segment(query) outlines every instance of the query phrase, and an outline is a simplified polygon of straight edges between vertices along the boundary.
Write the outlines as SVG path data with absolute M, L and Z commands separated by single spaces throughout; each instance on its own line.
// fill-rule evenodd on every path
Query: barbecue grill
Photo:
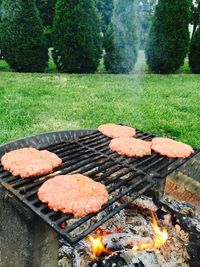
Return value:
M 132 201 L 141 195 L 147 192 L 153 192 L 154 198 L 156 199 L 161 197 L 164 190 L 165 178 L 172 172 L 200 152 L 195 149 L 195 153 L 186 159 L 170 159 L 153 152 L 152 155 L 142 158 L 128 158 L 111 151 L 108 146 L 111 138 L 107 137 L 95 130 L 86 129 L 88 130 L 68 131 L 49 133 L 30 137 L 7 144 L 0 147 L 0 157 L 6 152 L 19 148 L 32 146 L 38 149 L 46 149 L 58 155 L 63 161 L 62 166 L 56 169 L 52 174 L 38 178 L 26 179 L 12 176 L 9 172 L 3 170 L 3 166 L 0 166 L 0 181 L 2 185 L 2 195 L 11 194 L 14 198 L 14 205 L 20 206 L 20 211 L 25 209 L 32 214 L 37 214 L 36 218 L 44 222 L 52 228 L 66 240 L 69 244 L 74 245 L 107 221 L 120 211 L 129 205 L 129 202 L 115 205 L 123 196 L 127 195 L 131 196 L 129 201 Z M 47 205 L 42 203 L 37 196 L 38 188 L 48 179 L 61 174 L 67 174 L 69 173 L 80 173 L 88 176 L 97 181 L 102 183 L 106 186 L 109 193 L 109 200 L 98 213 L 88 215 L 79 219 L 74 219 L 71 214 L 64 214 L 50 210 Z M 137 130 L 137 138 L 145 140 L 151 140 L 154 135 Z M 6 234 L 3 230 L 3 239 L 6 238 Z M 89 222 L 87 229 L 83 226 Z

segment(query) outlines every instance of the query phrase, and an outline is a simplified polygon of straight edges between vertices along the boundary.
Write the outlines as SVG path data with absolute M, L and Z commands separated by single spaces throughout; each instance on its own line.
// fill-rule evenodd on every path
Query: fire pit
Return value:
M 47 149 L 55 153 L 63 159 L 63 165 L 51 174 L 43 177 L 33 179 L 23 180 L 18 177 L 14 177 L 9 173 L 4 171 L 1 165 L 0 171 L 1 225 L 1 262 L 2 266 L 29 266 L 46 267 L 57 266 L 58 261 L 59 239 L 62 238 L 68 248 L 74 249 L 87 240 L 89 234 L 91 241 L 95 230 L 104 227 L 116 217 L 120 214 L 120 219 L 127 215 L 123 214 L 133 201 L 144 194 L 148 196 L 156 202 L 161 203 L 161 199 L 163 195 L 167 175 L 168 175 L 191 159 L 199 154 L 198 149 L 189 159 L 169 159 L 154 153 L 151 156 L 138 159 L 130 159 L 120 156 L 109 150 L 108 145 L 111 139 L 94 130 L 80 130 L 78 131 L 67 131 L 51 133 L 30 137 L 7 144 L 0 147 L 0 157 L 6 152 L 19 148 L 31 146 L 40 149 Z M 70 215 L 65 215 L 60 212 L 55 212 L 51 210 L 44 204 L 39 201 L 37 197 L 37 191 L 43 182 L 52 177 L 59 174 L 75 173 L 77 172 L 82 173 L 96 180 L 105 184 L 110 195 L 109 201 L 102 209 L 99 213 L 88 215 L 80 219 L 75 219 Z M 137 137 L 146 140 L 151 140 L 154 136 L 150 134 L 137 131 Z M 112 261 L 123 258 L 121 254 L 113 253 L 109 256 Z M 143 256 L 140 256 L 135 266 L 144 266 L 141 260 Z M 104 266 L 103 263 L 91 261 L 91 264 L 102 264 L 97 266 Z M 134 245 L 131 249 L 131 253 L 138 250 Z M 155 249 L 154 245 L 148 243 L 149 249 Z M 125 256 L 133 258 L 130 253 Z M 150 215 L 147 221 L 151 222 Z M 160 227 L 158 231 L 164 231 Z M 104 264 L 109 264 L 108 260 Z
M 166 228 L 158 226 L 157 219 L 154 212 L 149 213 L 146 209 L 147 205 L 156 208 L 151 199 L 144 197 L 138 201 L 133 202 L 129 207 L 113 217 L 111 221 L 106 223 L 86 239 L 81 241 L 75 246 L 73 248 L 65 243 L 60 250 L 60 257 L 59 266 L 121 266 L 138 266 L 139 262 L 141 266 L 177 266 L 178 262 L 182 266 L 188 266 L 186 263 L 189 257 L 187 252 L 185 243 L 188 243 L 188 235 L 183 231 L 179 229 L 177 224 L 176 228 L 168 226 Z M 163 219 L 163 223 L 167 224 L 167 217 L 165 217 L 165 223 Z M 138 205 L 139 203 L 145 206 Z

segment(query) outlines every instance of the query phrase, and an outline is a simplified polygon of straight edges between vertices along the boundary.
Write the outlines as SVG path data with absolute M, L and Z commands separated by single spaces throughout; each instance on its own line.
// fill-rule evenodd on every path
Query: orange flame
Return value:
M 156 235 L 156 239 L 154 241 L 154 249 L 156 249 L 164 245 L 166 242 L 168 238 L 168 234 L 166 229 L 164 228 L 161 229 L 158 225 L 156 219 L 156 218 L 153 212 L 151 211 L 153 222 L 152 226 L 153 226 L 154 231 Z
M 164 245 L 166 242 L 168 238 L 168 234 L 166 229 L 165 228 L 161 228 L 159 227 L 154 213 L 151 210 L 152 222 L 152 226 L 154 231 L 156 235 L 156 237 L 154 241 L 153 240 L 153 244 L 149 243 L 145 243 L 140 245 L 134 246 L 132 249 L 135 251 L 140 251 L 148 249 L 157 249 Z
M 150 243 L 145 243 L 143 244 L 134 246 L 132 249 L 132 250 L 136 251 L 140 251 L 148 249 L 152 246 L 151 245 Z
M 104 238 L 102 236 L 96 237 L 94 237 L 90 235 L 89 234 L 88 239 L 91 243 L 91 247 L 92 255 L 91 254 L 92 259 L 96 259 L 97 257 L 102 256 L 100 255 L 104 253 L 106 254 L 110 254 L 113 252 L 108 251 L 105 246 L 102 239 Z

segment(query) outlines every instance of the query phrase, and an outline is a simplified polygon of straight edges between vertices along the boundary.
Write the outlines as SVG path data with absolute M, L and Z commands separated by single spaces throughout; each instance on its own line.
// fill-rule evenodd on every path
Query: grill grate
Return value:
M 23 179 L 13 176 L 8 172 L 3 171 L 3 167 L 0 165 L 0 180 L 2 184 L 6 189 L 14 194 L 18 199 L 29 207 L 57 232 L 64 237 L 69 244 L 74 244 L 81 240 L 111 218 L 121 210 L 125 208 L 129 203 L 119 204 L 118 199 L 130 193 L 132 197 L 131 202 L 149 189 L 154 187 L 156 183 L 152 175 L 157 176 L 161 178 L 166 176 L 170 172 L 186 162 L 186 160 L 173 160 L 162 157 L 155 153 L 151 156 L 138 159 L 129 159 L 121 156 L 109 150 L 108 145 L 110 138 L 106 137 L 97 131 L 93 133 L 72 141 L 57 143 L 40 149 L 46 149 L 57 154 L 63 161 L 62 165 L 51 174 L 43 177 L 30 179 Z M 37 194 L 38 188 L 48 179 L 61 174 L 68 174 L 71 173 L 81 173 L 105 185 L 109 193 L 109 202 L 103 206 L 101 211 L 95 214 L 90 214 L 79 219 L 74 219 L 71 214 L 64 214 L 50 210 L 49 208 L 38 199 Z M 144 133 L 137 131 L 138 138 L 149 140 L 154 136 Z M 66 225 L 63 227 L 63 222 Z
M 44 177 L 29 179 L 22 179 L 19 177 L 14 177 L 8 172 L 3 171 L 3 166 L 0 167 L 0 180 L 5 188 L 12 193 L 21 201 L 29 207 L 55 230 L 65 238 L 68 243 L 73 244 L 81 240 L 128 205 L 127 203 L 116 205 L 117 200 L 126 194 L 131 193 L 134 199 L 136 198 L 154 185 L 154 182 L 146 175 L 132 170 L 122 165 L 115 163 L 111 160 L 101 154 L 80 145 L 76 142 L 73 141 L 68 143 L 62 143 L 50 146 L 45 148 L 55 153 L 62 158 L 63 162 L 62 166 L 54 171 L 54 173 Z M 101 182 L 105 185 L 109 193 L 109 202 L 103 206 L 101 211 L 97 214 L 90 214 L 80 219 L 74 219 L 72 215 L 59 212 L 52 211 L 38 199 L 37 194 L 38 188 L 48 179 L 61 174 L 76 173 L 78 172 L 92 178 L 96 181 Z M 67 226 L 63 229 L 62 224 L 63 222 L 67 222 Z M 124 186 L 132 181 L 128 188 Z
M 83 136 L 79 138 L 76 142 L 92 151 L 96 151 L 97 153 L 105 156 L 113 161 L 128 167 L 133 170 L 140 171 L 144 174 L 146 173 L 155 177 L 160 178 L 164 178 L 184 164 L 198 153 L 200 150 L 194 149 L 195 153 L 189 157 L 185 159 L 170 158 L 162 156 L 157 153 L 152 151 L 152 156 L 146 156 L 142 158 L 130 158 L 120 155 L 115 152 L 111 151 L 108 145 L 110 142 L 111 138 L 105 136 L 98 131 L 97 131 L 92 134 Z M 155 136 L 151 134 L 142 132 L 137 129 L 137 138 L 148 141 L 151 141 Z

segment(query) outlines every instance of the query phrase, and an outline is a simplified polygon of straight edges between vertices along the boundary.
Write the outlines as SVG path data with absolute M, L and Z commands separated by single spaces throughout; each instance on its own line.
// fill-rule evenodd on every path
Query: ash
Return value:
M 178 201 L 168 196 L 165 196 L 165 198 L 163 198 L 163 204 L 165 204 L 167 208 L 166 207 L 166 211 L 169 207 L 171 209 L 172 213 L 175 213 L 175 217 L 179 220 L 181 225 L 183 225 L 183 227 L 187 228 L 187 231 L 193 232 L 200 233 L 200 215 L 192 205 L 184 201 Z
M 105 266 L 97 264 L 100 260 L 104 262 L 111 260 L 114 254 L 115 259 L 119 253 L 121 258 L 123 258 L 127 265 L 122 265 L 127 267 L 140 266 L 137 262 L 143 262 L 141 266 L 150 267 L 184 267 L 189 266 L 188 264 L 189 256 L 187 252 L 187 247 L 189 240 L 189 235 L 178 225 L 180 224 L 173 225 L 171 215 L 167 212 L 158 222 L 158 224 L 164 226 L 168 230 L 169 237 L 166 243 L 160 248 L 156 250 L 151 249 L 143 251 L 134 251 L 131 249 L 131 245 L 139 245 L 146 242 L 151 243 L 156 238 L 151 224 L 152 220 L 150 214 L 147 210 L 149 204 L 149 208 L 155 207 L 154 203 L 148 198 L 143 196 L 139 201 L 134 202 L 130 205 L 129 209 L 123 210 L 109 221 L 102 225 L 100 229 L 102 231 L 106 231 L 107 234 L 103 237 L 103 241 L 107 249 L 113 251 L 112 255 L 101 257 L 101 259 L 92 260 L 90 255 L 90 244 L 86 238 L 73 247 L 67 243 L 62 239 L 60 240 L 59 261 L 59 267 L 78 267 Z M 87 229 L 88 225 L 86 225 L 83 230 Z M 113 266 L 118 266 L 115 263 Z M 113 265 L 105 265 L 106 266 L 111 266 Z M 183 205 L 180 202 L 179 205 Z M 100 217 L 96 219 L 102 219 Z M 99 214 L 98 216 L 103 216 Z M 90 223 L 92 224 L 92 219 Z

